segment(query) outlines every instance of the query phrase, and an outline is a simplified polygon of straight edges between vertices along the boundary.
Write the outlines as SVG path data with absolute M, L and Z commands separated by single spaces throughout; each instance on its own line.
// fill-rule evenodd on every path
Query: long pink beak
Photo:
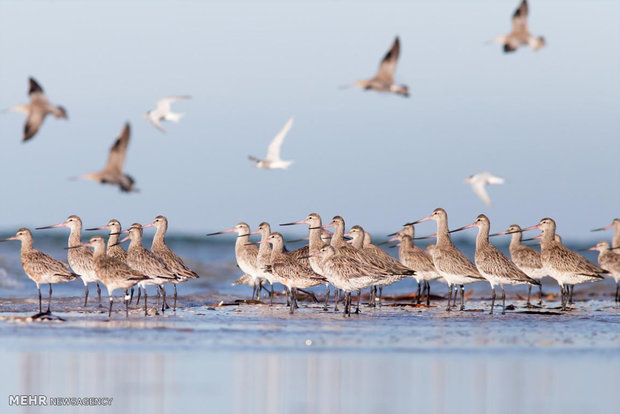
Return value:
M 66 223 L 64 222 L 49 226 L 39 227 L 35 228 L 36 230 L 47 229 L 63 227 L 66 227 Z
M 295 221 L 293 222 L 285 223 L 281 223 L 280 226 L 285 226 L 301 224 L 307 224 L 306 220 L 304 219 L 302 220 Z
M 151 221 L 151 223 L 143 225 L 142 224 L 143 229 L 146 228 L 154 227 L 154 225 Z
M 123 243 L 129 240 L 129 236 L 124 237 L 121 241 L 120 239 L 118 242 L 118 244 Z
M 256 230 L 254 231 L 249 233 L 250 235 L 259 234 L 260 232 L 260 230 Z
M 538 229 L 540 228 L 540 224 L 539 224 L 525 228 L 522 229 L 522 231 L 527 231 L 531 230 Z
M 410 225 L 416 224 L 427 221 L 432 220 L 432 218 L 431 216 L 427 216 L 427 217 L 411 222 L 405 224 L 405 226 Z
M 232 229 L 221 231 L 216 232 L 207 234 L 207 236 L 217 235 L 222 234 L 235 232 L 236 231 L 233 227 Z

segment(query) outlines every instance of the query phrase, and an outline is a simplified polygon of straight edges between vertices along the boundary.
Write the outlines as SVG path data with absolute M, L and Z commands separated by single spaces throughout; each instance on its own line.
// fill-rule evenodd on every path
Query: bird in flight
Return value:
M 285 161 L 280 158 L 280 151 L 283 141 L 293 124 L 293 118 L 291 117 L 269 144 L 266 157 L 262 159 L 252 156 L 247 157 L 251 160 L 255 162 L 255 167 L 265 169 L 286 169 L 291 165 L 293 161 Z
M 143 115 L 143 118 L 147 119 L 160 131 L 164 133 L 166 132 L 159 122 L 163 120 L 178 123 L 185 114 L 171 112 L 171 104 L 177 101 L 191 99 L 191 96 L 184 95 L 186 96 L 180 96 L 168 97 L 158 100 L 156 108 L 147 112 L 147 113 Z
M 486 190 L 486 186 L 489 184 L 502 184 L 506 181 L 502 178 L 495 176 L 488 172 L 482 172 L 471 176 L 464 181 L 465 183 L 469 183 L 476 194 L 484 203 L 491 207 L 492 205 L 491 201 Z
M 512 19 L 512 31 L 507 35 L 503 36 L 499 36 L 495 39 L 495 43 L 503 44 L 503 49 L 505 53 L 513 52 L 517 50 L 520 46 L 529 45 L 535 52 L 545 46 L 545 38 L 541 36 L 537 37 L 532 36 L 529 31 L 527 21 L 529 10 L 527 0 L 523 0 L 515 12 Z
M 409 92 L 407 85 L 397 85 L 394 81 L 394 76 L 400 52 L 400 42 L 398 37 L 396 37 L 390 49 L 381 62 L 375 77 L 370 79 L 357 81 L 353 86 L 367 90 L 372 90 L 380 92 L 385 92 L 398 94 L 408 98 Z
M 29 77 L 29 90 L 30 104 L 18 104 L 8 110 L 15 112 L 22 112 L 27 115 L 22 142 L 28 141 L 36 135 L 47 115 L 51 114 L 60 119 L 67 119 L 67 111 L 61 106 L 55 106 L 50 103 L 44 93 L 42 88 L 33 77 Z
M 123 129 L 110 150 L 107 162 L 103 169 L 100 171 L 88 173 L 77 178 L 82 179 L 89 179 L 103 184 L 118 185 L 121 191 L 126 192 L 135 192 L 139 191 L 134 186 L 135 181 L 132 177 L 122 172 L 124 162 L 130 138 L 130 124 L 126 122 Z

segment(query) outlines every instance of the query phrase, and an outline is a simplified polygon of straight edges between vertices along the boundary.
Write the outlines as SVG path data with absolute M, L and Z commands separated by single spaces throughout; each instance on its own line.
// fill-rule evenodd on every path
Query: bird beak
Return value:
M 538 240 L 542 240 L 542 235 L 540 235 L 538 236 L 526 239 L 521 240 L 523 241 L 529 241 Z
M 88 228 L 84 230 L 86 231 L 89 231 L 104 230 L 110 229 L 110 226 L 108 225 L 104 226 L 92 228 Z
M 592 247 L 580 249 L 580 251 L 596 251 L 599 250 L 595 247 L 597 246 L 592 246 Z
M 15 236 L 7 238 L 4 239 L 1 239 L 0 242 L 12 241 L 13 240 L 17 240 L 19 239 Z
M 232 229 L 221 231 L 216 232 L 207 234 L 207 236 L 219 235 L 220 234 L 236 232 L 234 228 Z
M 146 228 L 154 227 L 154 225 L 151 221 L 151 223 L 143 225 L 142 227 L 143 229 Z
M 496 236 L 509 234 L 510 233 L 507 231 L 502 231 L 504 232 L 493 233 L 495 234 L 490 234 L 489 237 L 494 237 Z M 511 232 L 510 234 L 513 233 L 515 232 Z
M 323 225 L 322 226 L 323 229 L 327 228 L 332 227 L 334 226 L 334 222 L 333 221 L 327 224 Z
M 475 227 L 475 224 L 472 223 L 472 224 L 464 226 L 460 228 L 453 230 L 452 230 L 447 233 L 452 233 L 460 231 L 474 227 Z
M 414 240 L 422 240 L 436 238 L 437 236 L 437 235 L 435 232 L 434 234 L 426 236 L 418 237 L 414 238 Z
M 306 219 L 302 220 L 286 223 L 282 223 L 278 225 L 282 226 L 286 226 L 302 224 L 306 224 L 306 220 L 304 220 Z
M 521 229 L 521 232 L 537 229 L 541 228 L 540 227 L 540 224 L 532 226 L 525 228 Z
M 605 227 L 593 229 L 591 230 L 592 232 L 597 231 L 602 231 L 610 229 L 613 227 L 613 223 Z
M 119 240 L 117 244 L 120 244 L 125 242 L 129 240 L 129 236 L 124 237 L 123 239 Z
M 65 250 L 76 249 L 76 248 L 87 247 L 91 244 L 88 243 L 84 243 L 86 244 L 82 244 L 75 246 L 64 247 Z
M 404 225 L 412 225 L 427 221 L 431 220 L 431 216 L 429 216 L 424 218 L 423 218 L 413 222 L 407 223 Z
M 58 223 L 58 224 L 41 227 L 34 228 L 37 230 L 48 229 L 54 228 L 65 227 L 67 227 L 66 226 L 65 222 L 61 222 L 63 223 Z
M 260 230 L 256 230 L 254 231 L 249 233 L 250 235 L 259 234 L 260 232 Z

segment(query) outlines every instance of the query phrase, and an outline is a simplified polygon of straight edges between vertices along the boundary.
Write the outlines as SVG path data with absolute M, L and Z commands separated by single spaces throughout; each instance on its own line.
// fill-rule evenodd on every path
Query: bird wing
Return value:
M 37 105 L 31 105 L 31 109 L 29 114 L 26 120 L 24 128 L 24 134 L 22 140 L 24 142 L 30 139 L 37 133 L 41 126 L 45 118 L 46 114 L 45 110 L 41 106 Z
M 471 185 L 473 190 L 483 202 L 489 206 L 492 206 L 491 201 L 486 190 L 486 183 L 480 180 L 476 180 L 471 183 Z
M 390 85 L 394 83 L 394 75 L 400 51 L 400 44 L 399 39 L 400 38 L 396 37 L 390 49 L 385 56 L 381 62 L 378 69 L 375 79 L 376 80 L 386 84 Z
M 123 129 L 111 148 L 109 154 L 107 162 L 104 168 L 104 171 L 116 174 L 121 174 L 130 138 L 130 124 L 126 123 Z
M 527 25 L 527 19 L 529 11 L 527 0 L 523 0 L 513 15 L 512 22 L 513 23 L 512 30 L 512 34 L 524 34 L 528 32 Z
M 505 181 L 505 179 L 500 177 L 495 176 L 491 174 L 488 174 L 486 178 L 487 183 L 490 184 L 503 184 Z
M 515 280 L 532 283 L 532 279 L 522 271 L 502 253 L 498 249 L 493 246 L 489 245 L 489 248 L 483 250 L 477 249 L 476 254 L 476 267 L 481 271 L 486 274 L 492 275 L 498 278 L 508 280 Z
M 280 161 L 280 149 L 284 139 L 288 132 L 292 126 L 293 122 L 292 116 L 285 124 L 268 146 L 266 160 L 271 161 Z
M 172 103 L 181 100 L 191 99 L 191 96 L 187 95 L 177 96 L 163 98 L 158 100 L 156 109 L 154 110 L 158 113 L 163 115 L 164 114 L 170 112 Z

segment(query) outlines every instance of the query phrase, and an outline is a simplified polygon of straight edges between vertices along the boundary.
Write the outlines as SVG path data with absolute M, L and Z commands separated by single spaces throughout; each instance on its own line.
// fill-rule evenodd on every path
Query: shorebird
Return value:
M 308 224 L 309 228 L 308 260 L 311 268 L 317 274 L 324 276 L 321 267 L 321 259 L 317 256 L 320 249 L 328 243 L 324 240 L 325 231 L 322 225 L 322 221 L 320 215 L 316 213 L 311 213 L 304 219 L 292 222 L 279 224 L 282 226 L 286 226 L 304 224 Z M 326 283 L 326 295 L 323 309 L 327 311 L 329 296 L 329 283 Z M 334 311 L 338 310 L 337 306 L 339 299 L 339 293 L 335 290 L 334 301 Z M 329 239 L 331 242 L 331 235 Z
M 615 302 L 620 302 L 620 254 L 613 252 L 610 248 L 609 243 L 605 241 L 601 241 L 595 246 L 588 249 L 589 250 L 594 250 L 599 252 L 598 261 L 601 268 L 609 272 L 616 284 Z
M 491 207 L 493 206 L 486 190 L 486 186 L 490 184 L 502 184 L 506 181 L 502 178 L 495 176 L 488 172 L 484 172 L 469 176 L 464 182 L 470 184 L 473 190 L 480 199 L 486 204 Z
M 293 118 L 291 117 L 270 143 L 267 150 L 267 155 L 263 160 L 253 156 L 248 156 L 249 160 L 254 161 L 256 168 L 267 169 L 286 169 L 291 165 L 293 161 L 285 161 L 280 158 L 280 152 L 283 141 L 293 124 Z
M 132 269 L 126 263 L 106 254 L 106 245 L 102 236 L 94 236 L 84 246 L 92 247 L 94 251 L 93 256 L 93 262 L 97 276 L 107 288 L 109 297 L 109 310 L 108 315 L 110 318 L 113 304 L 113 294 L 114 290 L 118 289 L 125 290 L 124 299 L 126 311 L 126 317 L 128 317 L 128 309 L 130 297 L 128 289 L 149 278 L 140 272 Z
M 505 314 L 505 296 L 504 285 L 516 285 L 521 284 L 536 285 L 540 285 L 540 282 L 531 278 L 522 271 L 499 250 L 492 245 L 489 240 L 490 221 L 486 215 L 480 214 L 473 223 L 451 231 L 451 233 L 464 230 L 469 228 L 478 227 L 478 233 L 476 239 L 475 264 L 480 274 L 486 278 L 491 285 L 492 291 L 492 301 L 490 314 L 493 314 L 494 305 L 496 297 L 496 286 L 500 286 L 502 293 L 502 314 Z
M 285 253 L 283 239 L 280 233 L 275 232 L 270 234 L 268 238 L 259 243 L 270 243 L 272 248 L 270 264 L 266 267 L 273 275 L 277 277 L 277 281 L 285 286 L 289 289 L 291 296 L 289 313 L 294 314 L 294 309 L 297 305 L 296 294 L 297 289 L 305 289 L 325 283 L 325 278 L 317 273 L 313 272 L 311 268 L 301 265 L 297 259 L 289 253 Z
M 157 101 L 157 105 L 155 109 L 149 111 L 143 115 L 143 119 L 148 119 L 157 129 L 163 133 L 167 132 L 161 127 L 160 121 L 170 121 L 178 123 L 185 114 L 171 112 L 171 104 L 177 101 L 191 99 L 191 96 L 185 95 L 183 96 L 178 96 L 163 98 Z
M 102 170 L 88 173 L 77 177 L 78 179 L 87 180 L 92 180 L 101 184 L 117 185 L 122 192 L 137 192 L 138 190 L 134 187 L 135 181 L 131 176 L 122 172 L 123 167 L 130 138 L 130 126 L 127 122 L 113 145 L 110 149 L 106 164 Z
M 400 42 L 398 37 L 396 37 L 390 49 L 381 62 L 375 76 L 371 79 L 358 81 L 352 86 L 368 90 L 372 90 L 380 92 L 385 92 L 398 94 L 408 98 L 409 92 L 407 85 L 397 85 L 394 81 L 394 76 L 400 52 Z
M 158 228 L 152 242 L 151 251 L 164 262 L 170 271 L 174 273 L 177 277 L 172 283 L 174 287 L 174 299 L 173 310 L 176 311 L 177 295 L 177 284 L 192 279 L 199 278 L 198 274 L 193 271 L 186 266 L 181 258 L 172 251 L 165 243 L 165 236 L 168 226 L 167 218 L 163 215 L 159 215 L 150 223 L 143 226 L 143 228 L 154 227 Z
M 127 252 L 122 248 L 118 242 L 121 231 L 121 226 L 120 222 L 116 219 L 110 219 L 107 225 L 99 227 L 85 229 L 85 231 L 108 230 L 110 231 L 108 240 L 107 245 L 107 255 L 116 258 L 122 262 L 126 263 L 127 259 Z
M 253 244 L 249 242 L 250 233 L 250 228 L 248 224 L 244 222 L 240 222 L 232 228 L 227 230 L 206 234 L 210 236 L 228 233 L 237 233 L 237 237 L 235 245 L 235 254 L 238 267 L 245 273 L 253 277 L 254 283 L 254 287 L 252 295 L 253 300 L 256 296 L 259 301 L 260 299 L 260 289 L 257 291 L 261 280 L 260 275 L 261 272 L 257 265 L 258 248 Z
M 50 103 L 45 95 L 41 86 L 36 82 L 34 78 L 29 77 L 29 89 L 28 93 L 30 98 L 30 104 L 18 104 L 8 110 L 15 112 L 21 112 L 27 115 L 22 142 L 28 141 L 37 133 L 48 114 L 52 114 L 56 119 L 67 119 L 68 117 L 65 108 L 61 106 L 55 106 Z
M 602 231 L 607 230 L 612 228 L 616 229 L 612 240 L 612 248 L 615 249 L 620 248 L 620 220 L 619 218 L 615 218 L 610 225 L 600 228 L 594 229 L 591 231 Z
M 158 292 L 158 302 L 159 300 L 159 292 L 161 292 L 163 299 L 161 311 L 164 312 L 166 304 L 166 293 L 163 285 L 166 283 L 175 282 L 178 278 L 176 274 L 168 268 L 165 262 L 153 253 L 142 246 L 143 226 L 139 223 L 133 223 L 129 229 L 123 232 L 129 235 L 118 243 L 122 243 L 129 239 L 130 243 L 128 250 L 127 264 L 133 269 L 149 277 L 149 278 L 138 283 L 144 292 L 144 308 L 145 316 L 148 316 L 147 307 L 147 285 L 156 285 Z
M 436 208 L 430 216 L 404 225 L 415 224 L 431 220 L 436 221 L 437 225 L 437 242 L 435 246 L 431 251 L 435 268 L 446 281 L 449 288 L 449 298 L 452 296 L 452 292 L 453 286 L 461 286 L 461 310 L 464 310 L 464 285 L 472 283 L 486 280 L 478 271 L 474 265 L 462 252 L 457 249 L 451 241 L 448 229 L 448 219 L 446 211 L 441 208 Z M 449 299 L 447 310 L 451 310 Z
M 271 233 L 271 228 L 268 222 L 261 222 L 256 230 L 249 234 L 260 234 L 261 238 L 258 249 L 256 264 L 259 274 L 260 280 L 264 279 L 268 281 L 270 285 L 270 306 L 273 306 L 274 287 L 274 283 L 279 282 L 277 276 L 267 270 L 271 263 L 271 257 L 272 251 L 271 244 L 267 242 L 267 240 Z
M 84 306 L 87 306 L 88 294 L 89 294 L 88 283 L 95 282 L 97 287 L 98 298 L 98 302 L 101 307 L 101 290 L 94 267 L 93 260 L 93 252 L 88 248 L 83 246 L 81 240 L 82 220 L 76 215 L 70 215 L 64 222 L 53 225 L 35 228 L 38 230 L 65 227 L 69 228 L 70 232 L 68 240 L 68 261 L 71 268 L 75 273 L 79 275 L 83 282 L 85 287 L 85 293 Z
M 503 49 L 505 53 L 516 51 L 520 46 L 529 45 L 535 52 L 545 46 L 545 38 L 541 36 L 536 37 L 532 36 L 528 28 L 527 20 L 529 12 L 528 4 L 526 0 L 523 0 L 514 13 L 512 19 L 512 31 L 507 35 L 496 37 L 495 42 L 503 45 Z
M 562 301 L 562 309 L 565 310 L 568 300 L 569 287 L 574 285 L 604 279 L 600 274 L 608 272 L 592 264 L 580 255 L 565 247 L 562 243 L 555 240 L 556 222 L 550 218 L 544 218 L 536 225 L 521 230 L 524 231 L 536 229 L 541 229 L 541 260 L 545 273 L 555 279 L 561 287 Z
M 51 314 L 52 284 L 67 282 L 75 279 L 78 275 L 70 271 L 64 264 L 33 248 L 33 239 L 30 230 L 26 228 L 20 228 L 17 232 L 15 236 L 4 239 L 0 241 L 4 241 L 17 240 L 21 241 L 21 258 L 23 269 L 27 276 L 37 284 L 39 308 L 39 313 L 34 315 L 32 319 L 37 319 Z M 47 311 L 43 314 L 42 310 L 40 285 L 45 283 L 49 284 L 49 291 Z
M 542 265 L 540 252 L 522 244 L 522 230 L 518 224 L 513 224 L 505 231 L 489 235 L 489 237 L 511 234 L 511 239 L 509 247 L 512 262 L 523 272 L 531 278 L 541 282 L 539 285 L 539 301 L 538 306 L 542 305 L 542 278 L 546 275 L 543 269 Z M 531 283 L 528 287 L 527 307 L 531 306 L 530 300 L 531 294 Z
M 435 268 L 431 256 L 414 244 L 413 238 L 414 234 L 413 225 L 406 226 L 402 231 L 395 233 L 393 238 L 389 241 L 399 241 L 399 259 L 401 263 L 407 267 L 416 271 L 415 278 L 418 284 L 416 304 L 421 304 L 421 298 L 426 290 L 426 304 L 430 306 L 430 281 L 435 280 L 441 277 Z
M 312 255 L 321 258 L 321 264 L 325 277 L 338 289 L 345 292 L 345 297 L 344 316 L 350 316 L 351 296 L 351 291 L 359 291 L 375 284 L 381 280 L 383 276 L 369 272 L 368 266 L 360 262 L 349 256 L 345 256 L 339 252 L 333 246 L 324 246 L 319 252 Z

